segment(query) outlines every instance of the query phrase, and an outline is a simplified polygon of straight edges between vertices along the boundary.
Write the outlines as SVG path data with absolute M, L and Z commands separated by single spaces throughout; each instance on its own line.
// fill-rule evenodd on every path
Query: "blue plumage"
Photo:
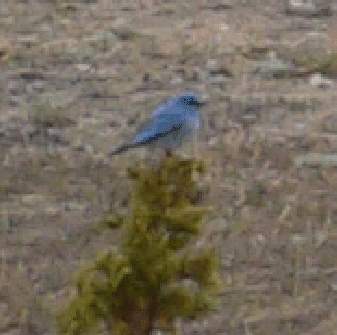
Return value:
M 156 145 L 168 151 L 174 150 L 180 146 L 187 137 L 189 137 L 199 129 L 201 121 L 200 117 L 199 108 L 202 103 L 201 102 L 196 94 L 192 92 L 186 92 L 178 96 L 172 98 L 157 107 L 152 114 L 152 117 L 142 130 L 139 131 L 134 137 L 132 141 L 117 148 L 110 154 L 114 155 L 125 151 L 131 148 L 149 145 Z

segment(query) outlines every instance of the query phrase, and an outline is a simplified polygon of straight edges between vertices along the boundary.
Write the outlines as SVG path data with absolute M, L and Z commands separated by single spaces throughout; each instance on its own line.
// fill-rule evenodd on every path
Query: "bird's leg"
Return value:
M 198 157 L 198 148 L 199 150 L 198 141 L 198 137 L 196 132 L 193 133 L 192 144 L 192 153 L 194 158 Z

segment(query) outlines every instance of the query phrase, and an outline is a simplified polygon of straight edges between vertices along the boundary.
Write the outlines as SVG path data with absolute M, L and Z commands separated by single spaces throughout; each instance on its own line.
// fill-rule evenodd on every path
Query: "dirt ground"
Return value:
M 194 89 L 209 100 L 203 111 L 205 121 L 197 156 L 204 158 L 208 165 L 207 183 L 210 189 L 208 202 L 215 208 L 208 222 L 209 241 L 217 246 L 220 254 L 224 284 L 220 308 L 203 320 L 182 324 L 183 334 L 270 335 L 337 335 L 337 141 L 336 91 L 337 83 L 337 7 L 334 1 L 308 11 L 287 7 L 286 1 L 274 0 L 73 0 L 0 0 L 0 335 L 55 334 L 53 312 L 68 297 L 75 269 L 119 236 L 98 236 L 92 229 L 104 213 L 127 208 L 128 184 L 124 169 L 151 154 L 140 149 L 112 159 L 106 155 L 112 148 L 127 139 L 160 101 L 185 89 Z

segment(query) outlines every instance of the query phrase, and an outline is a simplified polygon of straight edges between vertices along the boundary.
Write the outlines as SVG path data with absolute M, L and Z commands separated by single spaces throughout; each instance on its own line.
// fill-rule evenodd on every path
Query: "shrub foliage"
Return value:
M 79 272 L 76 284 L 76 294 L 58 317 L 60 334 L 74 335 L 106 332 L 118 335 L 148 335 L 157 329 L 167 334 L 177 334 L 176 320 L 194 318 L 202 316 L 216 306 L 216 296 L 220 287 L 218 271 L 218 258 L 212 248 L 202 247 L 197 242 L 202 235 L 202 228 L 207 209 L 198 205 L 200 198 L 200 192 L 195 176 L 204 170 L 200 162 L 174 157 L 165 158 L 157 167 L 140 167 L 129 170 L 129 176 L 133 184 L 131 199 L 131 210 L 128 216 L 109 218 L 106 226 L 112 229 L 120 227 L 123 231 L 120 247 L 102 253 L 92 264 Z

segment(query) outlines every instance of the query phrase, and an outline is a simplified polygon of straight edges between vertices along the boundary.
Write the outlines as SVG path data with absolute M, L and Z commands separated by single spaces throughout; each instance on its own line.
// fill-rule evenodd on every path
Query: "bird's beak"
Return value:
M 203 105 L 207 104 L 207 100 L 208 101 L 206 96 L 201 96 L 198 101 L 198 104 L 196 104 L 200 107 L 205 106 Z
M 206 103 L 205 101 L 198 101 L 197 106 L 200 107 L 204 106 Z

